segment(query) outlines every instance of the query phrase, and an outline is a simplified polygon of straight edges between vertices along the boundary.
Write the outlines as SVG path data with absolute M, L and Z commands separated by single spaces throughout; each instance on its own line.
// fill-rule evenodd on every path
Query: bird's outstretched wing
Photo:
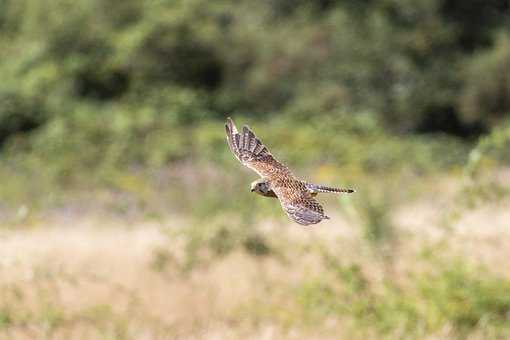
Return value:
M 248 126 L 243 126 L 242 133 L 239 133 L 231 118 L 227 118 L 227 122 L 225 126 L 226 130 L 228 144 L 235 157 L 244 165 L 258 173 L 262 177 L 268 178 L 270 179 L 278 175 L 291 174 L 289 169 L 284 165 L 275 159 L 269 151 L 255 135 Z
M 324 214 L 323 208 L 319 202 L 313 198 L 313 197 L 306 187 L 306 184 L 293 178 L 283 178 L 276 182 L 272 188 L 281 203 L 283 209 L 290 218 L 301 225 L 306 225 L 315 224 L 324 219 L 329 219 L 329 217 Z
M 235 125 L 231 119 L 227 118 L 226 128 L 227 140 L 231 150 L 239 161 L 244 165 L 258 173 L 262 177 L 267 178 L 271 183 L 271 187 L 277 196 L 281 204 L 283 209 L 290 218 L 299 224 L 306 225 L 314 224 L 328 218 L 324 213 L 322 206 L 311 195 L 305 183 L 296 179 L 287 167 L 275 159 L 269 151 L 247 126 L 243 127 L 242 133 L 239 133 Z

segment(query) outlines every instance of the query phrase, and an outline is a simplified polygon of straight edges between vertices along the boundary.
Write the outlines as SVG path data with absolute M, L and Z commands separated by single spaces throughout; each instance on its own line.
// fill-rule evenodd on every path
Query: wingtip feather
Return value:
M 229 127 L 231 131 L 232 134 L 237 134 L 238 132 L 238 131 L 233 120 L 232 121 L 231 117 L 227 117 L 227 123 L 226 123 Z

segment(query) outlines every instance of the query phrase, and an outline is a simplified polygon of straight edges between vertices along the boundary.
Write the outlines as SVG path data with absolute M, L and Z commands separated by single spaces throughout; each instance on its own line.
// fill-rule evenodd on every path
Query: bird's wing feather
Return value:
M 292 176 L 289 169 L 284 165 L 275 159 L 264 144 L 258 139 L 249 127 L 244 126 L 241 133 L 239 133 L 231 118 L 227 118 L 227 122 L 225 126 L 228 144 L 235 157 L 244 165 L 258 173 L 262 177 L 270 179 L 283 174 Z
M 303 183 L 294 179 L 283 179 L 272 185 L 272 189 L 278 197 L 283 209 L 290 218 L 301 225 L 306 225 L 315 224 L 324 219 L 330 218 L 324 214 L 323 208 L 319 202 L 314 199 Z

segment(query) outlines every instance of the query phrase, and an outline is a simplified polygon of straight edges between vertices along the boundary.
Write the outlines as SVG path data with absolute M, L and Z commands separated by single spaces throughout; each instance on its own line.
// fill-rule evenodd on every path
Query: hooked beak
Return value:
M 252 187 L 250 191 L 253 192 L 256 190 L 253 188 Z

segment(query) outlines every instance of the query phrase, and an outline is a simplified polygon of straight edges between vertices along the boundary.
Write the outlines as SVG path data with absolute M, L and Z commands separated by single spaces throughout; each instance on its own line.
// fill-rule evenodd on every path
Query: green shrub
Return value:
M 433 270 L 417 272 L 408 277 L 409 282 L 403 285 L 387 279 L 382 282 L 374 282 L 369 280 L 359 265 L 344 265 L 332 256 L 326 256 L 326 266 L 334 275 L 334 282 L 327 275 L 320 279 L 311 278 L 300 283 L 296 289 L 295 297 L 304 315 L 315 322 L 337 316 L 350 316 L 360 325 L 360 330 L 375 329 L 378 334 L 386 335 L 397 334 L 414 337 L 433 333 L 447 326 L 453 326 L 454 334 L 465 335 L 476 330 L 483 324 L 483 331 L 492 334 L 504 334 L 509 331 L 510 303 L 510 282 L 506 279 L 490 274 L 486 269 L 469 265 L 459 260 L 440 261 L 432 260 Z
M 470 60 L 467 67 L 463 91 L 460 97 L 460 102 L 462 106 L 463 112 L 467 118 L 472 120 L 483 119 L 492 122 L 497 122 L 509 115 L 510 109 L 510 76 L 507 71 L 510 66 L 510 37 L 504 33 L 500 33 L 496 40 L 493 48 L 481 52 Z
M 234 166 L 224 139 L 223 123 L 226 115 L 232 115 L 240 123 L 248 122 L 276 156 L 293 168 L 310 173 L 312 169 L 331 166 L 352 179 L 358 175 L 406 171 L 422 173 L 455 168 L 465 162 L 469 144 L 452 136 L 414 134 L 418 132 L 438 132 L 420 128 L 431 116 L 439 117 L 439 131 L 444 131 L 444 113 L 455 116 L 462 131 L 445 131 L 460 135 L 471 114 L 485 126 L 491 126 L 506 114 L 501 109 L 495 116 L 482 107 L 484 102 L 503 103 L 500 91 L 505 85 L 504 72 L 497 72 L 505 63 L 506 38 L 497 39 L 495 32 L 503 31 L 501 20 L 488 16 L 495 4 L 478 4 L 465 13 L 481 10 L 483 25 L 474 30 L 461 18 L 449 17 L 451 8 L 436 0 L 368 2 L 323 2 L 312 5 L 302 0 L 290 6 L 286 0 L 275 3 L 225 0 L 213 3 L 203 0 L 141 3 L 137 1 L 81 1 L 57 0 L 46 3 L 30 0 L 0 2 L 0 74 L 0 134 L 2 173 L 15 174 L 4 197 L 42 198 L 49 188 L 58 196 L 60 189 L 87 188 L 106 188 L 134 194 L 135 190 L 125 190 L 125 179 L 139 176 L 141 172 L 155 173 L 189 162 L 212 165 L 220 169 Z M 476 32 L 473 48 L 482 54 L 465 52 L 458 32 Z M 207 196 L 200 205 L 199 216 L 220 207 L 219 200 Z M 151 178 L 140 192 L 144 201 L 157 186 Z M 485 79 L 482 88 L 477 81 L 485 71 L 499 75 Z M 483 36 L 495 45 L 482 45 Z M 29 180 L 35 172 L 39 182 Z M 243 175 L 232 175 L 241 183 Z

